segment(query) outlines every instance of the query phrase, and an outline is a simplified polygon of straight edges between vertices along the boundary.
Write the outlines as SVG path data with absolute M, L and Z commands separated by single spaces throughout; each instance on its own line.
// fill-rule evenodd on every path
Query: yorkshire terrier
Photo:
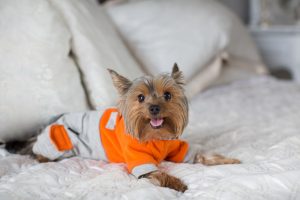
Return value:
M 184 93 L 184 83 L 183 74 L 175 63 L 171 74 L 161 74 L 155 77 L 149 76 L 140 77 L 132 81 L 114 71 L 109 69 L 110 74 L 114 85 L 120 96 L 117 108 L 104 108 L 101 110 L 82 113 L 76 113 L 66 114 L 60 117 L 57 121 L 45 128 L 35 141 L 33 145 L 32 150 L 36 157 L 41 162 L 59 160 L 66 157 L 77 156 L 94 159 L 99 159 L 114 163 L 125 163 L 129 172 L 138 178 L 146 178 L 156 185 L 173 189 L 183 192 L 188 189 L 186 184 L 179 179 L 160 170 L 158 166 L 163 160 L 179 163 L 183 162 L 194 163 L 201 163 L 205 165 L 232 164 L 241 163 L 236 159 L 228 158 L 215 154 L 210 155 L 201 153 L 196 148 L 184 141 L 178 139 L 183 132 L 188 123 L 188 104 L 187 99 Z

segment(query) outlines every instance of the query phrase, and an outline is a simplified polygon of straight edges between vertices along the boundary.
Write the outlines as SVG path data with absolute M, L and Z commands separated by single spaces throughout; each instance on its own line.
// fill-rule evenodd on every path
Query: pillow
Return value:
M 166 0 L 156 1 L 143 0 L 139 1 L 132 1 L 128 3 L 118 4 L 114 6 L 108 6 L 109 13 L 133 53 L 141 62 L 147 71 L 152 74 L 156 74 L 162 72 L 169 72 L 174 63 L 177 62 L 181 68 L 187 80 L 191 78 L 196 73 L 216 55 L 222 51 L 228 44 L 229 34 L 231 23 L 220 15 L 211 15 L 211 13 L 223 12 L 218 5 L 209 1 L 189 0 L 188 2 L 183 0 Z
M 0 2 L 0 95 L 0 141 L 6 141 L 17 139 L 23 139 L 35 133 L 39 128 L 47 123 L 54 116 L 65 112 L 85 110 L 89 108 L 85 96 L 84 90 L 81 84 L 79 72 L 73 61 L 69 56 L 71 35 L 60 16 L 47 1 L 33 0 L 10 0 Z
M 233 55 L 238 59 L 249 61 L 247 73 L 254 74 L 265 70 L 254 44 L 246 30 L 241 23 L 238 18 L 225 7 L 218 2 L 213 0 L 162 0 L 158 1 L 144 0 L 134 1 L 130 1 L 117 4 L 112 4 L 107 6 L 110 15 L 130 49 L 143 66 L 145 70 L 152 74 L 169 71 L 174 62 L 177 62 L 184 73 L 187 81 L 187 91 L 191 96 L 213 84 L 219 78 L 225 82 L 241 78 L 238 73 L 231 74 L 232 70 L 227 70 L 230 66 L 225 67 L 219 62 L 215 62 L 222 53 L 227 52 L 229 62 Z M 216 63 L 221 64 L 221 68 L 217 70 Z M 224 70 L 226 70 L 226 74 L 222 75 Z M 206 72 L 204 75 L 200 73 Z
M 185 92 L 188 99 L 192 99 L 195 96 L 200 92 L 206 89 L 208 86 L 213 84 L 220 75 L 222 70 L 222 68 L 225 62 L 228 62 L 228 54 L 225 52 L 223 52 L 216 56 L 215 56 L 213 60 L 203 67 L 202 68 L 201 72 L 197 73 L 191 80 L 189 80 L 185 87 L 186 92 Z
M 59 9 L 70 29 L 72 34 L 72 51 L 76 58 L 79 67 L 83 76 L 83 81 L 87 89 L 89 98 L 94 109 L 103 106 L 116 105 L 117 93 L 113 85 L 109 74 L 107 68 L 113 69 L 125 76 L 132 79 L 142 75 L 144 73 L 130 54 L 120 38 L 106 13 L 105 9 L 98 5 L 96 1 L 88 0 L 52 0 L 52 2 L 57 9 Z

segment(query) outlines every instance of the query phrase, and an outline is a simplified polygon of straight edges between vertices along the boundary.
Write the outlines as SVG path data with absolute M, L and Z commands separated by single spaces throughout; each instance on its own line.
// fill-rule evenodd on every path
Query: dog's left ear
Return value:
M 123 76 L 119 75 L 118 73 L 111 69 L 108 69 L 109 72 L 111 76 L 113 83 L 115 87 L 118 91 L 120 95 L 124 95 L 128 90 L 132 84 L 132 82 L 128 79 Z
M 185 83 L 182 71 L 180 71 L 178 66 L 177 63 L 174 63 L 173 70 L 172 68 L 172 73 L 171 75 L 173 79 L 174 79 L 176 83 L 180 85 L 184 85 Z

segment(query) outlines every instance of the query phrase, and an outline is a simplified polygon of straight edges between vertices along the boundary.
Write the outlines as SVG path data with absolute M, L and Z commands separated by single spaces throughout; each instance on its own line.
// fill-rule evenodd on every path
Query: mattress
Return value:
M 300 199 L 300 85 L 290 82 L 281 81 L 265 76 L 242 81 L 238 81 L 231 84 L 211 89 L 199 95 L 190 102 L 190 122 L 183 136 L 184 139 L 201 146 L 205 151 L 215 152 L 242 160 L 242 164 L 234 165 L 205 166 L 201 164 L 178 164 L 167 162 L 162 163 L 159 167 L 163 170 L 182 179 L 188 186 L 188 190 L 184 193 L 177 192 L 171 189 L 154 186 L 146 179 L 137 179 L 128 174 L 124 164 L 111 164 L 101 161 L 91 160 L 75 157 L 57 162 L 52 162 L 40 164 L 27 156 L 10 154 L 3 149 L 0 149 L 0 200 L 13 199 L 85 199 L 89 200 L 100 199 L 203 199 L 207 200 L 214 199 L 258 199 Z

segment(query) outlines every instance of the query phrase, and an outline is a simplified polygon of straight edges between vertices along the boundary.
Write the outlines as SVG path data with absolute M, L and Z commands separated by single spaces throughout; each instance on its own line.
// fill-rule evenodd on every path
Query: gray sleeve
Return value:
M 152 164 L 142 164 L 144 165 L 140 165 L 133 168 L 131 173 L 137 178 L 138 178 L 143 175 L 146 174 L 151 173 L 149 172 L 157 171 L 158 169 L 156 165 Z

